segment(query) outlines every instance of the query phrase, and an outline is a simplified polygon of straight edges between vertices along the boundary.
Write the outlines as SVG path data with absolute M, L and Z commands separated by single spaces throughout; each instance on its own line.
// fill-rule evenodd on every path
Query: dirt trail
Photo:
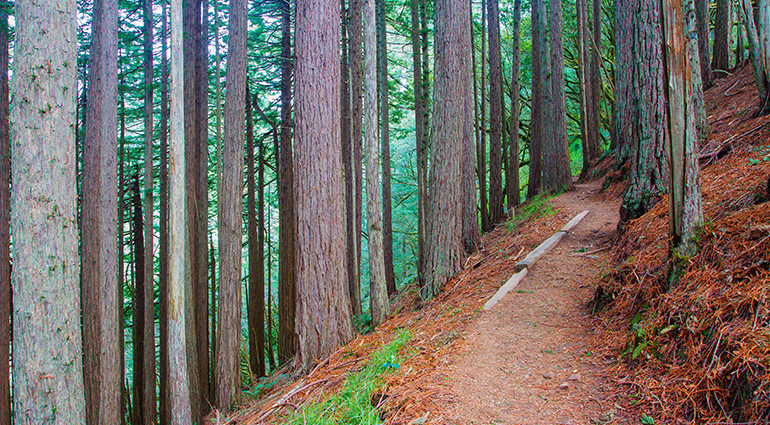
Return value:
M 606 384 L 603 380 L 603 359 L 591 352 L 587 333 L 592 325 L 592 319 L 586 314 L 585 305 L 593 294 L 595 278 L 605 263 L 609 244 L 618 223 L 618 201 L 607 202 L 599 197 L 600 181 L 585 185 L 578 185 L 576 189 L 553 200 L 553 207 L 572 216 L 583 210 L 591 211 L 556 247 L 537 262 L 517 288 L 491 310 L 483 313 L 467 332 L 457 354 L 449 364 L 436 371 L 437 381 L 443 381 L 450 395 L 440 406 L 442 411 L 433 416 L 431 423 L 464 424 L 586 424 L 627 423 L 618 418 L 619 412 L 609 417 L 613 404 L 608 399 Z

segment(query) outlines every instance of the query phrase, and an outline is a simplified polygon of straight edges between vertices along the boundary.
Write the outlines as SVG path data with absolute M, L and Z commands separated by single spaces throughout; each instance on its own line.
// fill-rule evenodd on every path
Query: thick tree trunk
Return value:
M 411 0 L 411 34 L 413 70 L 415 125 L 415 139 L 417 178 L 418 202 L 418 259 L 417 266 L 418 280 L 421 284 L 424 280 L 425 255 L 427 203 L 428 198 L 427 185 L 427 136 L 427 130 L 424 124 L 425 107 L 422 80 L 422 52 L 420 38 L 419 0 Z
M 634 53 L 636 12 L 634 8 L 637 4 L 636 0 L 617 0 L 615 11 L 615 59 L 616 65 L 614 122 L 613 126 L 615 134 L 616 146 L 615 168 L 620 169 L 629 159 L 635 144 L 633 137 L 634 132 L 632 128 L 634 121 L 633 85 L 635 69 Z M 659 5 L 650 4 L 640 10 L 638 14 L 641 21 L 653 19 L 660 23 Z M 659 51 L 654 47 L 662 43 L 650 40 L 651 44 L 648 53 L 654 57 L 661 57 L 660 53 L 656 56 L 651 53 Z M 643 39 L 645 33 L 642 31 L 654 31 L 640 25 L 640 35 L 636 37 Z M 656 62 L 654 66 L 662 67 Z
M 698 44 L 697 42 L 701 82 L 704 89 L 711 87 L 712 81 L 709 48 L 709 33 L 710 23 L 709 0 L 694 0 L 695 4 L 696 20 L 696 29 Z M 715 41 L 716 44 L 716 36 Z
M 435 68 L 434 117 L 432 131 L 431 191 L 428 214 L 426 281 L 421 290 L 421 298 L 428 299 L 435 297 L 444 283 L 459 269 L 463 252 L 461 237 L 462 228 L 461 217 L 463 199 L 457 189 L 461 183 L 461 173 L 462 143 L 468 141 L 472 105 L 470 101 L 471 91 L 471 41 L 468 16 L 470 3 L 463 1 L 437 0 L 435 8 Z
M 120 317 L 119 313 L 122 302 L 118 297 L 122 283 L 118 283 L 117 208 L 117 104 L 117 35 L 118 5 L 116 0 L 102 0 L 94 3 L 92 40 L 90 53 L 89 92 L 85 122 L 82 221 L 82 272 L 84 360 L 85 381 L 88 423 L 117 423 L 121 422 L 121 389 L 122 385 Z
M 487 0 L 489 31 L 489 47 L 490 113 L 489 174 L 489 221 L 491 226 L 498 225 L 504 221 L 502 178 L 501 138 L 502 134 L 502 80 L 500 34 L 498 0 Z
M 296 332 L 298 339 L 295 367 L 308 371 L 316 359 L 330 355 L 340 345 L 349 341 L 353 335 L 350 300 L 346 290 L 347 274 L 345 263 L 345 227 L 343 222 L 329 217 L 343 217 L 344 205 L 339 195 L 343 189 L 341 150 L 339 134 L 339 40 L 338 3 L 334 0 L 298 0 L 296 14 L 296 131 L 295 156 L 297 177 L 295 183 L 297 222 L 295 253 L 297 264 L 297 313 Z M 319 121 L 318 116 L 328 117 Z
M 144 112 L 145 116 L 144 125 L 144 211 L 145 215 L 144 240 L 144 256 L 145 262 L 143 271 L 145 284 L 144 291 L 144 326 L 142 330 L 144 339 L 143 368 L 142 404 L 144 408 L 142 415 L 145 423 L 157 424 L 156 394 L 155 331 L 154 285 L 153 236 L 153 181 L 154 177 L 153 164 L 153 86 L 153 41 L 153 23 L 152 0 L 143 0 L 144 61 Z
M 692 79 L 692 71 L 688 68 L 693 65 L 690 57 L 695 53 L 688 47 L 685 32 L 692 29 L 691 21 L 694 7 L 691 0 L 684 0 L 689 6 L 683 6 L 683 0 L 665 0 L 663 8 L 664 23 L 663 27 L 666 56 L 665 70 L 668 90 L 668 104 L 669 118 L 667 131 L 669 136 L 668 150 L 670 167 L 669 232 L 671 247 L 677 251 L 679 255 L 692 256 L 697 248 L 694 239 L 697 227 L 703 220 L 701 203 L 700 178 L 698 159 L 698 139 L 696 118 L 693 103 L 696 82 Z
M 491 0 L 481 0 L 482 17 L 481 30 L 481 57 L 480 68 L 481 80 L 480 131 L 480 137 L 477 148 L 477 168 L 481 216 L 481 222 L 482 230 L 486 232 L 490 231 L 492 227 L 490 222 L 487 189 L 487 167 L 486 163 L 487 157 L 486 149 L 487 125 L 486 111 L 487 99 L 487 71 L 488 67 L 487 56 L 487 2 Z
M 166 3 L 162 2 L 161 55 L 161 81 L 160 152 L 160 162 L 159 179 L 160 188 L 159 199 L 160 205 L 159 228 L 160 232 L 159 247 L 159 335 L 160 339 L 159 356 L 160 369 L 159 408 L 159 423 L 166 425 L 171 423 L 170 389 L 169 370 L 169 230 L 169 179 L 168 156 L 168 122 L 169 116 L 167 43 L 168 45 L 168 20 Z
M 281 23 L 281 116 L 280 157 L 278 162 L 279 198 L 279 339 L 279 364 L 285 364 L 295 355 L 295 315 L 296 305 L 294 244 L 296 239 L 295 232 L 295 207 L 293 187 L 292 124 L 292 74 L 293 66 L 291 42 L 291 21 L 290 4 L 288 0 L 284 0 L 280 3 Z
M 264 234 L 262 222 L 263 218 L 264 199 L 264 174 L 262 166 L 262 145 L 260 141 L 259 172 L 259 203 L 256 199 L 254 137 L 251 93 L 247 86 L 246 91 L 246 128 L 247 186 L 248 198 L 247 205 L 248 227 L 248 293 L 247 302 L 249 346 L 249 361 L 254 378 L 265 377 L 264 316 Z
M 228 45 L 228 64 L 226 74 L 227 88 L 224 107 L 224 126 L 222 187 L 219 194 L 222 204 L 220 210 L 219 258 L 220 262 L 219 303 L 219 316 L 216 355 L 216 404 L 219 411 L 227 412 L 240 399 L 240 387 L 239 370 L 240 362 L 241 314 L 242 212 L 244 133 L 245 127 L 246 78 L 247 0 L 231 0 Z
M 376 21 L 374 0 L 365 0 L 363 7 L 364 49 L 365 53 L 364 62 L 364 105 L 366 156 L 367 222 L 370 288 L 370 301 L 372 322 L 373 328 L 384 322 L 389 312 L 389 306 L 384 256 L 382 213 L 380 209 L 379 148 L 378 120 L 377 107 L 378 103 L 377 52 Z
M 353 229 L 354 246 L 351 247 L 354 264 L 352 269 L 353 275 L 348 275 L 348 287 L 353 315 L 359 316 L 362 314 L 360 288 L 361 282 L 360 274 L 361 262 L 362 213 L 362 182 L 363 178 L 362 169 L 363 129 L 363 28 L 362 24 L 363 0 L 350 0 L 350 18 L 349 25 L 350 35 L 349 58 L 350 62 L 351 128 L 351 160 L 353 181 L 354 185 L 353 191 L 354 213 L 352 217 L 353 221 Z
M 549 191 L 554 191 L 564 188 L 568 190 L 572 188 L 572 178 L 570 166 L 569 149 L 566 128 L 566 104 L 564 84 L 564 59 L 562 29 L 562 9 L 561 0 L 551 0 L 550 8 L 551 42 L 551 99 L 549 112 L 550 120 L 550 136 L 544 142 L 543 181 L 543 189 Z
M 14 303 L 13 404 L 16 424 L 86 424 L 86 407 L 84 397 L 80 313 L 77 208 L 75 125 L 77 56 L 76 25 L 77 5 L 74 0 L 55 3 L 18 0 L 15 8 L 16 36 L 12 92 L 26 94 L 14 97 L 11 113 L 11 147 L 13 192 L 11 198 L 14 267 L 12 273 Z M 119 398 L 120 388 L 110 386 L 111 393 L 101 403 L 110 403 Z M 115 265 L 117 255 L 113 247 L 112 258 L 104 260 Z M 117 321 L 107 333 L 117 333 Z M 113 217 L 111 233 L 118 227 Z M 117 315 L 117 305 L 110 311 Z M 117 271 L 110 282 L 115 284 Z M 112 385 L 111 375 L 105 382 Z M 113 108 L 118 102 L 113 96 Z
M 720 70 L 727 71 L 730 67 L 729 62 L 730 36 L 732 23 L 730 19 L 732 4 L 732 0 L 716 0 L 716 13 L 714 25 L 714 32 L 713 55 L 711 65 L 714 70 Z M 740 33 L 740 26 L 738 26 L 739 40 L 741 40 Z M 740 43 L 737 48 L 742 51 Z M 722 74 L 718 72 L 717 76 Z M 708 55 L 705 59 L 708 60 Z
M 531 199 L 540 192 L 542 168 L 542 146 L 545 135 L 545 124 L 543 120 L 545 103 L 542 94 L 546 83 L 543 79 L 544 60 L 540 46 L 543 42 L 539 20 L 538 2 L 544 0 L 534 0 L 532 4 L 531 12 L 532 46 L 532 91 L 531 110 L 528 182 L 527 198 Z
M 9 89 L 8 66 L 9 57 L 8 28 L 8 14 L 10 10 L 10 5 L 4 3 L 0 8 L 0 365 L 4 365 L 0 371 L 0 425 L 11 425 L 11 417 L 10 401 L 11 391 L 9 376 L 10 340 L 11 273 L 10 264 L 10 163 L 9 106 Z
M 520 38 L 521 30 L 520 26 L 521 16 L 521 0 L 514 0 L 513 35 L 512 72 L 511 82 L 512 86 L 511 93 L 511 111 L 509 131 L 510 136 L 509 151 L 509 164 L 507 184 L 507 196 L 509 214 L 513 214 L 513 208 L 520 204 L 519 158 L 519 145 L 520 141 L 519 130 L 519 122 L 520 108 L 519 104 L 520 92 Z
M 389 131 L 389 104 L 387 38 L 385 7 L 385 0 L 376 0 L 377 27 L 378 79 L 380 123 L 381 133 L 382 183 L 383 244 L 385 268 L 385 278 L 388 295 L 396 294 L 397 290 L 395 280 L 393 262 L 392 200 L 391 179 L 391 161 Z
M 185 166 L 170 166 L 169 171 L 169 307 L 168 341 L 169 351 L 169 368 L 171 425 L 183 425 L 193 423 L 192 419 L 190 382 L 195 380 L 195 376 L 189 376 L 188 361 L 187 338 L 185 314 L 187 310 L 186 304 L 191 302 L 191 289 L 186 284 L 188 274 L 186 268 L 186 256 L 189 255 L 186 218 L 188 206 L 185 185 Z M 170 143 L 170 164 L 185 164 L 185 114 L 183 101 L 185 94 L 184 79 L 183 36 L 183 0 L 171 0 L 171 44 Z
M 144 272 L 145 260 L 142 212 L 139 177 L 137 168 L 132 186 L 133 224 L 134 277 L 132 337 L 133 345 L 133 400 L 132 423 L 138 424 L 147 423 L 144 417 L 146 407 L 144 403 L 144 392 L 146 384 L 144 378 L 145 358 L 144 354 L 146 342 L 144 337 L 145 319 L 145 277 Z

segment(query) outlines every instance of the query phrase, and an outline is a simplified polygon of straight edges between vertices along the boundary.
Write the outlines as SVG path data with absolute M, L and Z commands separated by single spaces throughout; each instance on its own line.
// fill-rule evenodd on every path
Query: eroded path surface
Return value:
M 450 395 L 441 405 L 441 412 L 430 422 L 453 424 L 592 424 L 627 423 L 608 398 L 608 386 L 604 378 L 605 362 L 591 350 L 587 333 L 594 323 L 585 306 L 592 296 L 596 278 L 605 264 L 610 244 L 618 222 L 618 201 L 607 202 L 599 195 L 600 181 L 586 185 L 578 185 L 576 189 L 555 199 L 552 205 L 561 212 L 573 216 L 583 210 L 591 211 L 556 247 L 537 262 L 518 286 L 490 311 L 484 312 L 467 333 L 457 353 L 449 364 L 437 371 L 437 381 L 444 383 Z

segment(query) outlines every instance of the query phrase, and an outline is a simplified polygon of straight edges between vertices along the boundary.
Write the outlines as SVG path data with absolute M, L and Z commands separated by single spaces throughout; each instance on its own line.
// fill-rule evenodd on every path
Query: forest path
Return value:
M 436 371 L 438 380 L 442 379 L 451 396 L 440 403 L 441 411 L 434 418 L 441 424 L 591 424 L 630 423 L 619 417 L 608 397 L 610 389 L 604 380 L 604 361 L 591 351 L 588 332 L 594 324 L 585 307 L 593 295 L 595 279 L 605 264 L 618 221 L 619 200 L 606 201 L 600 194 L 601 180 L 582 185 L 576 185 L 576 189 L 552 200 L 553 208 L 574 215 L 583 210 L 591 211 L 557 246 L 538 261 L 515 289 L 489 311 L 484 312 L 468 330 L 458 351 L 449 364 Z

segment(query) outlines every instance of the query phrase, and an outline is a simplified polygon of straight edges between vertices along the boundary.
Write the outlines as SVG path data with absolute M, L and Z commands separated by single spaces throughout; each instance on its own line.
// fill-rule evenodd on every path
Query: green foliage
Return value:
M 645 414 L 643 414 L 640 420 L 641 424 L 648 425 L 655 425 L 655 422 L 653 418 Z
M 339 394 L 330 397 L 320 402 L 303 407 L 291 415 L 286 423 L 301 425 L 301 424 L 330 425 L 334 424 L 367 425 L 381 424 L 380 411 L 376 408 L 381 399 L 374 394 L 381 388 L 383 382 L 382 378 L 384 374 L 398 371 L 402 358 L 398 355 L 401 350 L 411 338 L 410 332 L 403 330 L 397 336 L 393 342 L 372 354 L 367 365 L 360 371 L 349 376 Z
M 757 149 L 760 153 L 760 158 L 756 158 L 750 159 L 749 164 L 751 165 L 755 165 L 760 163 L 761 162 L 765 162 L 770 161 L 770 145 L 767 145 L 762 147 L 758 147 Z
M 539 194 L 518 208 L 514 217 L 506 223 L 506 225 L 509 231 L 514 231 L 518 225 L 528 220 L 541 218 L 550 216 L 557 212 L 548 201 L 556 194 Z

